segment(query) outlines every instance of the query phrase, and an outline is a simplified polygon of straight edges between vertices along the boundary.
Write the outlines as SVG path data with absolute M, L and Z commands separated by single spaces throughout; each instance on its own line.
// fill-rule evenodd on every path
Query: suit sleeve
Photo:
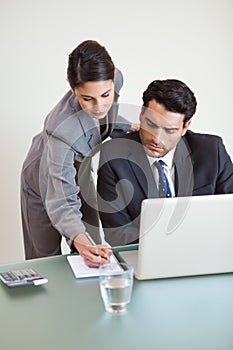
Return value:
M 221 138 L 218 138 L 218 156 L 219 170 L 217 179 L 216 184 L 215 193 L 218 194 L 226 194 L 233 193 L 233 164 L 230 157 L 227 152 Z
M 129 244 L 137 240 L 139 235 L 139 214 L 134 217 L 129 209 L 129 204 L 133 201 L 134 191 L 132 184 L 125 178 L 119 178 L 115 170 L 120 166 L 121 159 L 108 160 L 108 155 L 112 153 L 106 149 L 107 142 L 102 148 L 99 165 L 97 185 L 99 213 L 105 236 L 105 240 L 112 246 L 115 246 Z
M 193 195 L 208 195 L 233 193 L 233 164 L 226 150 L 222 140 L 219 136 L 206 134 L 189 133 L 189 144 L 191 148 L 191 154 L 194 172 L 194 182 Z
M 81 202 L 78 195 L 79 191 L 79 187 L 75 181 L 76 171 L 73 165 L 74 161 L 74 152 L 68 144 L 58 138 L 51 135 L 41 158 L 41 162 L 39 175 L 40 181 L 40 190 L 42 199 L 48 215 L 53 225 L 60 233 L 66 237 L 67 241 L 70 245 L 78 232 L 85 232 L 85 227 L 82 222 L 82 215 L 80 211 L 81 206 Z

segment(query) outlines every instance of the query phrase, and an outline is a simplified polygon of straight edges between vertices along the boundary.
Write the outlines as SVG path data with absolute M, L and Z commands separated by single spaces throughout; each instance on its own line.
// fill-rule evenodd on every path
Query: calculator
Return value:
M 47 279 L 42 276 L 36 271 L 34 269 L 30 268 L 31 269 L 15 270 L 11 271 L 3 272 L 0 273 L 0 280 L 6 285 L 11 288 L 27 286 L 31 286 L 32 285 L 36 286 L 44 284 L 48 282 L 48 279 Z

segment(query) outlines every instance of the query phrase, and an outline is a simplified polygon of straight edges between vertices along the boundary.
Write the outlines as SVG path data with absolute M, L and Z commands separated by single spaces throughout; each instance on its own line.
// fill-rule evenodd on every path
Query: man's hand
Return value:
M 95 245 L 91 242 L 90 241 L 85 233 L 81 233 L 76 236 L 76 237 L 73 242 L 74 247 L 75 247 L 81 256 L 83 256 L 85 263 L 90 267 L 99 267 L 99 266 L 109 262 L 110 256 L 112 255 L 112 251 L 110 248 L 103 245 Z

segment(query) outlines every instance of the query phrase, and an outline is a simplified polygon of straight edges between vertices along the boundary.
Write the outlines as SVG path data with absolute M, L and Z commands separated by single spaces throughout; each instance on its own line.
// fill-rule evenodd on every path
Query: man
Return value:
M 191 119 L 196 110 L 196 98 L 187 85 L 180 81 L 172 79 L 166 80 L 154 80 L 143 94 L 143 105 L 140 116 L 140 130 L 108 142 L 102 145 L 97 183 L 100 217 L 103 227 L 106 241 L 112 246 L 129 244 L 138 242 L 140 213 L 142 200 L 146 198 L 154 198 L 166 196 L 187 196 L 221 194 L 233 193 L 233 165 L 220 137 L 212 135 L 196 133 L 188 130 L 191 123 Z M 162 165 L 157 161 L 163 161 Z

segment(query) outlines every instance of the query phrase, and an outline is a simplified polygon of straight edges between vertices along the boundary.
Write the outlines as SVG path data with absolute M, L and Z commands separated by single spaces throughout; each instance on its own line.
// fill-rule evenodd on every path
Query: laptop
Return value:
M 136 279 L 141 280 L 200 275 L 224 273 L 228 273 L 233 272 L 233 194 L 223 194 L 219 195 L 209 195 L 201 196 L 147 199 L 142 202 L 140 222 L 140 230 L 138 250 L 132 250 L 119 252 L 121 258 L 129 264 L 133 265 Z

